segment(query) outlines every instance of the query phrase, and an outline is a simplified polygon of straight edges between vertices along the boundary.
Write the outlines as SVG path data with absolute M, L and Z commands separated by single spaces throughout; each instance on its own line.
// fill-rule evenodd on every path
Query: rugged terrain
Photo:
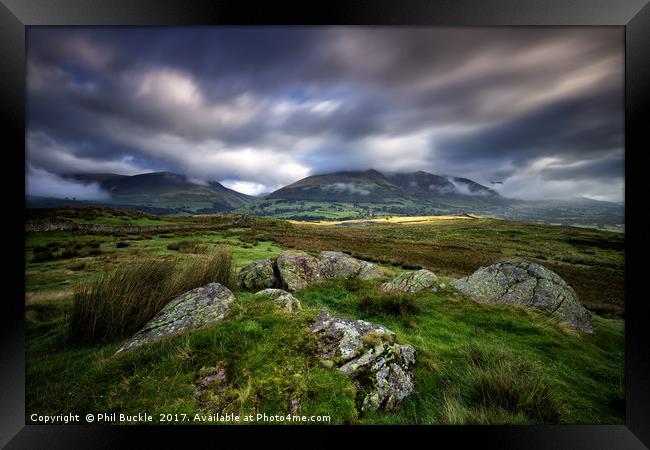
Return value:
M 28 198 L 27 205 L 33 207 L 52 207 L 66 205 L 109 205 L 113 207 L 132 208 L 156 214 L 188 214 L 233 211 L 242 213 L 302 220 L 334 220 L 413 215 L 473 214 L 542 223 L 585 226 L 623 231 L 624 223 L 624 208 L 619 204 L 582 198 L 536 201 L 528 201 L 502 197 L 496 191 L 466 178 L 431 174 L 423 171 L 385 174 L 372 169 L 365 171 L 341 172 L 310 176 L 263 196 L 252 197 L 227 188 L 215 181 L 206 182 L 167 172 L 161 172 L 130 176 L 110 174 L 84 174 L 70 177 L 81 183 L 97 183 L 107 195 L 107 199 L 90 202 L 83 202 L 71 199 Z
M 332 423 L 624 423 L 624 359 L 623 234 L 572 227 L 555 227 L 503 220 L 458 217 L 342 227 L 334 224 L 293 223 L 282 220 L 233 214 L 167 217 L 113 209 L 67 208 L 51 210 L 33 210 L 28 213 L 26 253 L 27 409 L 47 413 L 101 411 L 202 414 L 219 412 L 329 415 Z M 417 361 L 408 365 L 412 386 L 406 377 L 394 392 L 407 392 L 394 410 L 363 410 L 359 404 L 364 377 L 350 376 L 324 358 L 317 330 L 327 330 L 327 320 L 342 320 L 340 327 L 361 320 L 393 332 L 398 344 L 413 347 Z M 518 257 L 552 270 L 568 284 L 592 317 L 592 332 L 579 332 L 553 315 L 540 310 L 477 301 L 453 288 L 454 282 L 504 258 Z M 115 355 L 116 351 L 165 306 L 158 301 L 209 284 L 195 274 L 202 273 L 227 286 L 234 296 L 220 321 Z M 317 259 L 325 277 L 286 293 L 255 294 L 262 280 L 243 287 L 223 269 L 232 266 L 234 274 L 255 261 L 271 260 L 271 277 L 277 276 L 273 263 L 289 248 Z M 120 295 L 141 303 L 133 311 L 111 316 L 115 323 L 103 329 L 85 329 L 84 310 L 107 320 L 99 311 L 82 309 L 97 296 L 120 303 Z M 412 293 L 392 292 L 383 285 L 399 287 L 409 283 L 404 275 L 425 268 L 436 277 L 409 278 L 429 287 Z M 379 267 L 384 276 L 359 279 L 363 264 L 333 259 L 337 250 Z M 389 348 L 372 333 L 363 339 L 363 348 Z M 116 279 L 139 289 L 111 290 Z M 175 284 L 163 287 L 152 280 L 173 280 Z M 334 273 L 353 274 L 351 278 L 329 278 Z M 323 309 L 339 319 L 324 317 Z

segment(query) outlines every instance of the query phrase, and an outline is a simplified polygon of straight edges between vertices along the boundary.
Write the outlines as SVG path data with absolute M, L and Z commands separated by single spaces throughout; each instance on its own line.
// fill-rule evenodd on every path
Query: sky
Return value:
M 310 175 L 336 171 L 376 169 L 383 172 L 420 171 L 470 178 L 511 198 L 534 199 L 580 197 L 622 202 L 624 194 L 624 31 L 622 27 L 439 28 L 435 27 L 94 27 L 27 27 L 27 87 L 26 180 L 28 194 L 98 199 L 107 196 L 98 186 L 77 184 L 64 177 L 77 173 L 116 173 L 129 175 L 157 171 L 179 172 L 198 183 L 214 180 L 236 190 L 254 195 L 269 192 Z

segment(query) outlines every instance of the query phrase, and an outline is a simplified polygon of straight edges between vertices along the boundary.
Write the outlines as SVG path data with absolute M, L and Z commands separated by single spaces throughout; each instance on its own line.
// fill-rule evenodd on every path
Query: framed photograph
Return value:
M 650 442 L 650 360 L 643 279 L 645 238 L 638 202 L 645 194 L 642 154 L 647 147 L 650 11 L 647 0 L 552 2 L 494 0 L 483 2 L 379 1 L 333 2 L 282 9 L 280 4 L 234 2 L 1 0 L 2 111 L 8 130 L 7 221 L 9 288 L 2 339 L 1 444 L 10 449 L 123 447 L 140 434 L 166 445 L 183 445 L 189 438 L 245 440 L 249 429 L 276 439 L 330 439 L 332 445 L 351 436 L 373 446 L 414 434 L 429 442 L 472 443 L 493 448 L 644 449 Z

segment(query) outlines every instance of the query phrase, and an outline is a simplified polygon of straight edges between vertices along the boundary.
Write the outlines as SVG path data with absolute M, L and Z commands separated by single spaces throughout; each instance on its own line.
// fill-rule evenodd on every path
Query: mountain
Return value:
M 240 207 L 239 212 L 305 220 L 350 219 L 394 215 L 478 214 L 511 219 L 571 225 L 582 225 L 620 229 L 624 222 L 623 205 L 582 198 L 562 200 L 527 201 L 502 197 L 496 191 L 467 178 L 432 174 L 424 171 L 386 174 L 371 169 L 366 171 L 350 171 L 310 176 L 275 191 L 263 198 Z
M 273 192 L 265 198 L 269 199 L 327 201 L 352 202 L 381 202 L 389 198 L 405 198 L 409 196 L 400 187 L 393 184 L 382 174 L 375 170 L 362 171 L 340 172 L 328 174 L 310 176 Z
M 96 183 L 110 195 L 109 199 L 91 203 L 123 207 L 128 207 L 158 214 L 187 213 L 208 213 L 230 211 L 242 206 L 256 198 L 225 187 L 219 183 L 214 181 L 204 183 L 193 181 L 186 176 L 169 172 L 155 172 L 130 176 L 106 173 L 94 174 L 80 174 L 72 175 L 67 178 L 83 183 Z M 55 203 L 70 204 L 71 200 L 37 199 L 32 198 L 27 201 L 30 206 L 50 206 Z
M 521 200 L 503 197 L 493 190 L 467 178 L 432 174 L 424 171 L 385 174 L 373 169 L 364 171 L 346 171 L 310 176 L 261 197 L 253 197 L 227 188 L 215 181 L 205 183 L 192 180 L 184 175 L 167 172 L 158 172 L 129 176 L 106 173 L 102 174 L 78 174 L 67 177 L 82 183 L 96 183 L 111 196 L 108 200 L 88 202 L 67 199 L 27 198 L 27 207 L 53 207 L 58 205 L 91 204 L 134 209 L 157 214 L 197 214 L 234 211 L 241 213 L 304 220 L 339 220 L 398 215 L 416 216 L 422 215 L 472 214 L 527 221 L 568 225 L 575 225 L 623 230 L 624 220 L 624 205 L 584 198 L 536 201 Z
M 423 194 L 429 196 L 470 195 L 480 195 L 496 197 L 500 195 L 495 191 L 466 178 L 452 177 L 437 175 L 422 171 L 408 173 L 397 173 L 385 176 L 389 181 L 395 185 L 410 193 Z
M 382 203 L 389 199 L 411 200 L 414 196 L 439 197 L 472 196 L 476 195 L 498 197 L 498 193 L 469 179 L 436 175 L 422 171 L 410 173 L 397 173 L 385 175 L 373 169 L 365 171 L 352 171 L 310 176 L 280 189 L 268 195 L 267 199 L 301 200 L 347 202 Z

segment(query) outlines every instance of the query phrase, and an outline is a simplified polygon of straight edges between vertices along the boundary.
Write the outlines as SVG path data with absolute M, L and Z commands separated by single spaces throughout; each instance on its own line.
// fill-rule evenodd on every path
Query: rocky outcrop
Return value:
M 224 317 L 235 298 L 231 291 L 219 283 L 211 283 L 205 286 L 193 289 L 177 297 L 171 301 L 137 333 L 127 342 L 118 349 L 116 354 L 164 338 L 220 322 Z
M 421 270 L 405 272 L 390 280 L 380 286 L 380 290 L 387 292 L 397 292 L 412 293 L 425 290 L 437 291 L 436 285 L 437 277 L 433 272 L 422 268 Z
M 315 257 L 311 256 L 304 252 L 291 250 L 282 252 L 277 259 L 277 267 L 283 285 L 290 291 L 294 291 L 302 289 L 312 284 L 322 281 L 321 269 L 319 260 Z
M 326 251 L 321 252 L 317 258 L 301 251 L 289 250 L 281 253 L 275 261 L 270 259 L 258 260 L 242 268 L 238 275 L 238 283 L 241 288 L 252 291 L 281 287 L 291 291 L 300 290 L 310 285 L 324 280 L 338 278 L 357 278 L 366 280 L 384 277 L 384 271 L 372 263 L 354 258 L 342 252 Z
M 366 261 L 360 260 L 341 252 L 329 251 L 324 251 L 320 253 L 318 258 L 320 262 L 322 276 L 327 279 L 338 278 L 350 278 L 369 279 L 380 278 L 384 276 L 383 270 L 371 263 Z
M 480 268 L 470 276 L 455 281 L 454 286 L 457 290 L 479 303 L 515 305 L 537 309 L 552 314 L 579 331 L 593 332 L 591 313 L 582 306 L 575 291 L 558 275 L 549 269 L 537 264 L 518 258 L 505 258 L 489 266 Z
M 274 262 L 270 259 L 264 259 L 255 261 L 242 268 L 238 275 L 238 282 L 240 287 L 247 290 L 255 291 L 268 288 L 278 287 L 280 283 L 275 274 L 274 269 Z
M 258 292 L 255 295 L 259 297 L 263 297 L 272 300 L 288 312 L 293 313 L 298 311 L 302 309 L 300 301 L 291 294 L 283 290 L 279 289 L 265 289 Z
M 413 378 L 410 369 L 416 362 L 416 351 L 409 345 L 401 345 L 397 343 L 395 334 L 387 328 L 361 320 L 349 320 L 334 316 L 322 309 L 310 329 L 316 336 L 320 356 L 327 365 L 335 365 L 352 379 L 359 393 L 359 402 L 361 411 L 376 410 L 393 410 L 413 391 Z

